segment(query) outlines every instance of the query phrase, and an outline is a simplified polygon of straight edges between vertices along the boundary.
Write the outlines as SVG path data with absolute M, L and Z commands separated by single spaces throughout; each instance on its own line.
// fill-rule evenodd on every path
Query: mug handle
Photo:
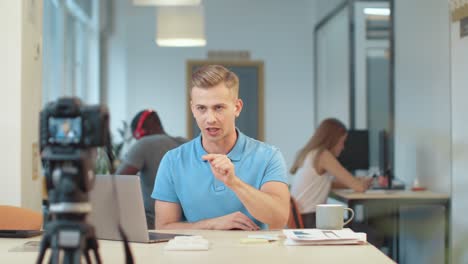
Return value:
M 353 209 L 349 208 L 345 208 L 345 210 L 349 211 L 351 213 L 351 217 L 349 217 L 349 219 L 342 225 L 344 226 L 346 225 L 353 220 L 354 216 L 354 212 Z

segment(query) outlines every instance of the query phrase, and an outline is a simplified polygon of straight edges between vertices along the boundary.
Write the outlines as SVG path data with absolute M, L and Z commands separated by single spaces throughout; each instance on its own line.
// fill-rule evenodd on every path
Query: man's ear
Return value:
M 239 117 L 239 116 L 241 112 L 243 107 L 243 103 L 242 99 L 238 98 L 240 99 L 236 99 L 235 108 L 235 114 L 236 118 Z

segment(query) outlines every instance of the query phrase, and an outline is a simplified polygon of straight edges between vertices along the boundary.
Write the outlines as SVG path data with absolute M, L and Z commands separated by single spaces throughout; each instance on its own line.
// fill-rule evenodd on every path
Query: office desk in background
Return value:
M 442 206 L 444 209 L 444 239 L 445 263 L 449 263 L 450 258 L 448 249 L 449 243 L 450 204 L 450 199 L 449 195 L 427 191 L 391 190 L 369 190 L 364 193 L 357 193 L 348 189 L 336 189 L 331 192 L 330 197 L 346 204 L 353 209 L 360 205 L 364 207 L 364 224 L 369 224 L 370 218 L 378 218 L 378 221 L 386 221 L 386 227 L 390 230 L 391 242 L 389 246 L 390 255 L 396 262 L 400 262 L 399 255 L 399 244 L 400 216 L 401 210 L 409 210 L 413 206 Z
M 135 263 L 199 263 L 204 264 L 235 263 L 239 264 L 260 263 L 277 264 L 294 263 L 344 263 L 348 264 L 379 263 L 393 263 L 393 261 L 371 245 L 359 245 L 309 246 L 284 246 L 282 240 L 265 244 L 241 244 L 240 239 L 245 238 L 250 234 L 278 234 L 282 231 L 263 231 L 257 232 L 234 231 L 171 230 L 162 232 L 201 235 L 210 241 L 210 249 L 206 251 L 164 251 L 165 243 L 150 244 L 130 243 Z M 39 241 L 40 237 L 26 239 L 12 239 L 0 238 L 0 263 L 35 263 L 37 256 L 37 252 L 8 252 L 13 248 L 32 240 Z M 99 250 L 103 263 L 124 263 L 123 242 L 99 240 Z

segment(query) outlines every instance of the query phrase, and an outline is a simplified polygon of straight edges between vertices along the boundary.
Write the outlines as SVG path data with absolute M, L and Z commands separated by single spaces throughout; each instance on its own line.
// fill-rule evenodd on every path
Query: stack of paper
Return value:
M 338 230 L 333 230 L 311 229 L 286 229 L 282 231 L 286 237 L 284 244 L 292 246 L 305 245 L 318 245 L 361 244 L 365 244 L 367 240 L 367 237 L 365 233 L 357 233 L 348 228 Z

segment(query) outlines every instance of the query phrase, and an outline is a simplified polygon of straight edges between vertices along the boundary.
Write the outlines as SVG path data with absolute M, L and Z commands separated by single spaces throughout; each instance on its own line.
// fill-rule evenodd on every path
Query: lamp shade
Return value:
M 142 6 L 186 6 L 199 5 L 201 2 L 201 0 L 133 0 L 133 4 L 135 5 Z
M 392 13 L 391 12 L 390 8 L 364 8 L 364 14 L 368 15 L 383 16 L 388 16 Z
M 205 46 L 206 42 L 204 24 L 204 17 L 203 6 L 186 6 L 182 7 L 158 7 L 156 13 L 157 20 L 156 31 L 156 42 L 158 46 L 171 47 L 186 47 Z

